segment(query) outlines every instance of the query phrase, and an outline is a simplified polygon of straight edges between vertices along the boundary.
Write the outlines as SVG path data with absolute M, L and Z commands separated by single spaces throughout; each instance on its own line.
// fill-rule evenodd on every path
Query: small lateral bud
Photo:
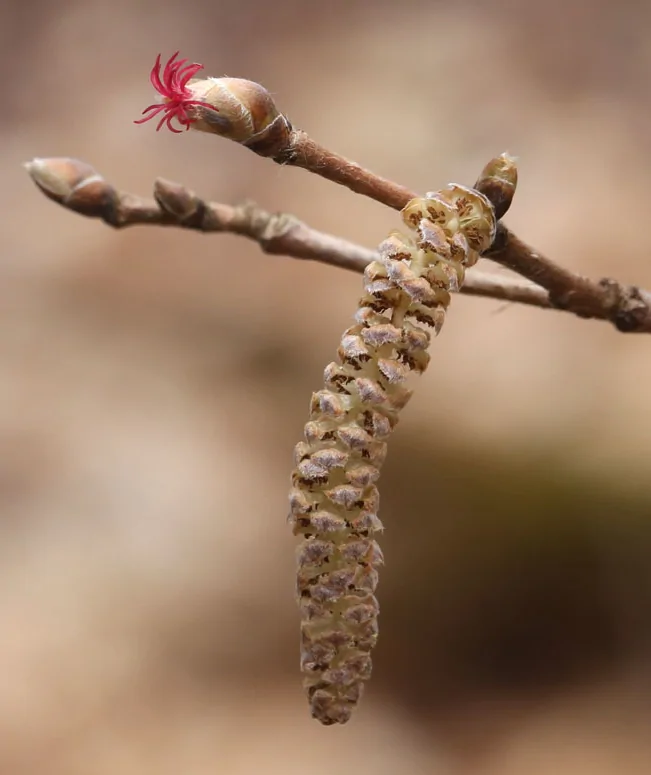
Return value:
M 91 166 L 76 159 L 63 157 L 36 158 L 24 165 L 33 181 L 47 197 L 71 210 L 92 217 L 104 217 L 107 208 L 117 196 L 114 188 Z
M 492 159 L 484 168 L 475 184 L 475 188 L 486 196 L 493 206 L 496 218 L 499 219 L 503 217 L 510 207 L 517 185 L 517 159 L 506 152 Z
M 188 219 L 195 215 L 205 207 L 199 198 L 185 187 L 176 183 L 160 178 L 155 181 L 154 188 L 154 197 L 161 208 L 172 215 L 177 219 L 183 221 Z

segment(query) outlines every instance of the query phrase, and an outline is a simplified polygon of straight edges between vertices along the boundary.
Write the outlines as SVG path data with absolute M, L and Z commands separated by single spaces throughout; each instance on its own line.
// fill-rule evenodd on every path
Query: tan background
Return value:
M 235 203 L 247 197 L 373 247 L 398 223 L 397 215 L 299 170 L 282 169 L 226 141 L 194 133 L 178 136 L 131 123 L 153 99 L 147 76 L 156 54 L 176 51 L 205 64 L 208 72 L 259 79 L 293 120 L 325 144 L 418 191 L 454 181 L 471 183 L 488 158 L 506 149 L 520 157 L 521 185 L 507 223 L 521 236 L 574 270 L 651 286 L 648 238 L 650 158 L 651 55 L 648 5 L 638 2 L 371 2 L 82 0 L 11 2 L 0 9 L 2 56 L 0 323 L 0 773 L 10 775 L 394 774 L 507 775 L 648 773 L 651 767 L 651 593 L 649 337 L 620 335 L 604 324 L 481 300 L 458 298 L 393 442 L 382 484 L 386 567 L 381 579 L 381 637 L 368 694 L 350 726 L 324 729 L 311 720 L 300 688 L 293 583 L 293 540 L 285 524 L 287 479 L 311 394 L 354 309 L 361 280 L 341 271 L 263 255 L 239 238 L 140 228 L 118 233 L 56 207 L 38 194 L 19 164 L 35 156 L 73 155 L 86 160 L 121 188 L 147 194 L 157 174 L 187 184 L 208 198 Z

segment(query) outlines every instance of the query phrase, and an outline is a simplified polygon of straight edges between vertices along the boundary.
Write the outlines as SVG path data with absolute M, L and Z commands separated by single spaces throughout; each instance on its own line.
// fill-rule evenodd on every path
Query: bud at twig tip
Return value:
M 51 158 L 36 158 L 24 165 L 33 181 L 47 197 L 64 206 L 81 214 L 94 215 L 100 214 L 108 201 L 112 200 L 116 195 L 114 190 L 92 166 L 77 159 L 64 157 L 55 157 Z
M 57 200 L 63 200 L 69 196 L 73 189 L 69 175 L 65 174 L 69 159 L 46 159 L 37 157 L 23 165 L 32 179 L 41 190 L 47 195 Z
M 176 120 L 186 131 L 191 128 L 224 137 L 245 145 L 261 155 L 275 155 L 288 144 L 291 125 L 285 116 L 278 110 L 270 93 L 258 83 L 240 78 L 214 78 L 194 79 L 193 76 L 204 67 L 198 63 L 186 64 L 187 59 L 177 60 L 177 51 L 162 68 L 160 54 L 150 74 L 150 81 L 163 100 L 143 110 L 144 117 L 134 122 L 139 124 L 163 114 L 157 126 L 157 131 L 166 125 L 170 130 L 177 133 L 181 131 L 173 126 L 172 121 Z

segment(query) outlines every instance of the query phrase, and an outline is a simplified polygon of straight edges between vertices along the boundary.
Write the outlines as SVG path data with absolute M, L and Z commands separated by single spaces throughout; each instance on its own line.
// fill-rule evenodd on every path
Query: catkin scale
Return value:
M 297 594 L 301 616 L 301 665 L 313 716 L 324 724 L 347 723 L 371 672 L 370 653 L 377 640 L 379 606 L 374 594 L 383 557 L 374 536 L 384 528 L 378 518 L 379 498 L 377 482 L 387 451 L 387 440 L 412 392 L 405 384 L 411 372 L 422 373 L 428 366 L 431 329 L 439 333 L 452 292 L 459 290 L 465 270 L 494 239 L 496 221 L 490 201 L 477 191 L 452 184 L 446 189 L 409 202 L 401 213 L 411 235 L 394 232 L 378 247 L 379 259 L 368 264 L 364 273 L 364 290 L 353 324 L 343 333 L 335 362 L 327 365 L 324 375 L 325 388 L 313 394 L 303 440 L 295 448 L 295 469 L 292 475 L 289 522 L 301 540 L 297 552 Z

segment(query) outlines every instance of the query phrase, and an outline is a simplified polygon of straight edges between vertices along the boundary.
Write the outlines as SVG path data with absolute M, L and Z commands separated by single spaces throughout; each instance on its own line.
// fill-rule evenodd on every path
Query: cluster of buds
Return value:
M 401 215 L 411 234 L 394 233 L 379 246 L 379 259 L 369 264 L 364 273 L 364 292 L 352 326 L 343 333 L 337 360 L 325 368 L 325 388 L 313 394 L 303 441 L 296 446 L 289 519 L 295 534 L 302 539 L 298 548 L 297 596 L 301 612 L 301 664 L 313 716 L 324 724 L 347 723 L 371 672 L 371 651 L 377 641 L 379 608 L 375 593 L 383 553 L 373 537 L 380 531 L 378 480 L 387 449 L 388 438 L 412 393 L 405 383 L 411 372 L 422 373 L 428 366 L 431 331 L 439 332 L 451 294 L 462 285 L 465 269 L 473 264 L 495 236 L 496 220 L 490 200 L 475 190 L 452 184 L 444 190 L 408 202 Z

